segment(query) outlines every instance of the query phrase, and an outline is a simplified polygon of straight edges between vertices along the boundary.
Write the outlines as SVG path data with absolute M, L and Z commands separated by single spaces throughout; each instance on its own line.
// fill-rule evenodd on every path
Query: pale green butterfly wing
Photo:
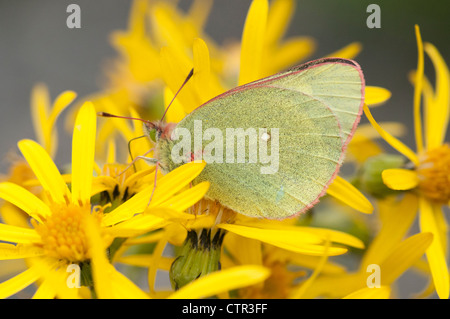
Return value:
M 212 140 L 203 140 L 202 151 L 213 141 L 223 146 L 224 154 L 215 158 L 219 163 L 210 161 L 201 174 L 194 182 L 209 181 L 211 185 L 206 197 L 216 201 L 244 215 L 279 219 L 291 216 L 311 208 L 325 192 L 329 184 L 335 176 L 343 160 L 343 151 L 346 144 L 346 135 L 350 136 L 355 127 L 354 123 L 348 134 L 343 133 L 339 117 L 333 109 L 339 108 L 339 104 L 333 107 L 326 104 L 322 98 L 317 98 L 312 94 L 305 94 L 300 89 L 310 87 L 303 81 L 303 75 L 308 68 L 299 68 L 236 88 L 210 101 L 190 114 L 178 124 L 177 128 L 195 132 L 195 125 L 201 121 L 203 133 L 219 128 L 223 133 L 221 142 L 219 136 L 211 136 Z M 248 163 L 255 158 L 250 155 L 249 137 L 244 148 L 245 163 L 227 163 L 226 154 L 226 128 L 256 129 L 258 145 L 263 140 L 259 128 L 267 128 L 270 136 L 267 147 L 270 151 L 276 142 L 276 128 L 278 132 L 278 164 L 275 158 L 270 162 L 262 164 L 259 156 L 256 162 Z M 170 153 L 177 141 L 161 140 L 158 146 L 158 153 L 164 169 L 171 170 L 180 164 L 173 163 Z M 337 71 L 325 65 L 336 63 L 331 59 L 327 59 L 318 64 L 312 64 L 316 70 L 316 77 L 310 72 L 305 79 L 319 81 L 321 77 L 325 77 L 325 83 L 334 77 L 328 73 Z M 347 84 L 337 84 L 340 88 L 340 96 L 358 89 L 353 87 L 353 79 Z M 360 70 L 352 64 L 348 65 L 359 78 Z M 263 169 L 273 168 L 272 174 L 262 174 Z M 359 83 L 359 92 L 364 85 L 361 77 Z M 354 118 L 355 123 L 359 119 L 360 111 Z M 360 94 L 359 109 L 363 99 Z M 293 82 L 298 82 L 297 86 L 293 86 Z M 237 155 L 237 145 L 234 151 Z

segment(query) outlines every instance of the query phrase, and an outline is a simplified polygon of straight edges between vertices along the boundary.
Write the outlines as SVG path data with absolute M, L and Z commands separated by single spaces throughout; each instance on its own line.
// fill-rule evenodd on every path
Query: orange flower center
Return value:
M 422 194 L 424 194 L 430 200 L 440 203 L 448 203 L 450 200 L 450 148 L 448 144 L 445 144 L 437 148 L 427 151 L 416 170 L 419 177 L 419 188 Z
M 85 230 L 86 217 L 90 214 L 90 206 L 78 206 L 71 203 L 67 205 L 59 205 L 55 204 L 51 205 L 52 215 L 40 224 L 34 223 L 34 227 L 41 237 L 42 246 L 45 250 L 47 255 L 70 262 L 80 262 L 89 259 L 88 242 Z
M 207 214 L 215 217 L 215 224 L 224 223 L 233 223 L 236 217 L 237 213 L 215 201 L 212 201 L 207 199 L 203 199 L 198 202 L 188 209 L 188 212 L 195 215 L 200 215 Z

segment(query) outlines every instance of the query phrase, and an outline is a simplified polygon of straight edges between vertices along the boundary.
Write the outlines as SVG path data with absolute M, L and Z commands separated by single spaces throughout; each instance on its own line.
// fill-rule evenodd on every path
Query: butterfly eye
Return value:
M 156 142 L 156 129 L 152 129 L 148 131 L 148 135 L 150 139 L 154 142 Z

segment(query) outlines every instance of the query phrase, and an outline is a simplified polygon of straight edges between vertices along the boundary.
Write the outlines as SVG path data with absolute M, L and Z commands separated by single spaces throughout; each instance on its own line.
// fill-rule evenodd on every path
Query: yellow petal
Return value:
M 385 131 L 394 136 L 397 137 L 405 136 L 407 131 L 406 126 L 402 123 L 389 121 L 385 121 L 380 123 Z M 380 136 L 373 126 L 369 123 L 365 123 L 358 125 L 355 135 L 350 143 L 352 143 L 354 138 L 358 136 L 358 135 L 362 135 L 368 138 L 372 139 L 376 139 L 380 138 Z
M 95 176 L 97 177 L 93 177 L 91 191 L 91 196 L 98 194 L 103 191 L 108 190 L 113 190 L 114 188 L 117 184 L 117 180 L 110 176 Z
M 48 217 L 51 213 L 50 209 L 43 201 L 36 196 L 18 185 L 9 182 L 0 183 L 0 197 L 9 202 L 15 205 L 27 213 L 28 215 L 41 222 L 41 217 Z
M 153 184 L 152 186 L 147 187 L 122 204 L 106 215 L 104 217 L 102 220 L 102 226 L 110 226 L 126 220 L 130 218 L 136 214 L 142 213 L 148 205 L 150 196 L 153 189 Z
M 202 39 L 198 38 L 194 39 L 193 48 L 193 62 L 194 72 L 193 81 L 198 95 L 199 95 L 201 104 L 205 103 L 220 92 L 213 93 L 211 83 L 210 60 L 208 48 L 205 42 Z
M 428 150 L 433 143 L 432 140 L 435 140 L 436 132 L 440 132 L 440 125 L 436 125 L 440 120 L 441 114 L 436 110 L 440 107 L 435 104 L 435 97 L 432 85 L 426 76 L 424 74 L 423 79 L 423 109 L 425 137 L 425 143 Z M 410 71 L 409 76 L 410 82 L 414 85 L 415 81 L 417 78 L 415 71 Z M 440 144 L 436 145 L 439 146 Z
M 329 239 L 330 241 L 346 245 L 357 248 L 362 249 L 364 248 L 364 243 L 359 239 L 349 234 L 340 231 L 324 228 L 317 227 L 297 226 L 292 226 L 283 224 L 276 221 L 268 220 L 264 220 L 258 221 L 250 220 L 247 222 L 239 222 L 239 225 L 247 226 L 255 228 L 260 228 L 268 230 L 274 229 L 275 230 L 287 231 L 292 232 L 291 236 L 295 237 L 295 232 L 299 232 L 297 236 L 304 236 L 301 238 L 307 240 L 311 240 L 307 242 L 313 243 L 317 243 L 317 238 L 320 238 L 320 242 L 324 242 Z M 310 234 L 315 236 L 309 239 L 304 234 Z
M 326 56 L 329 57 L 338 57 L 343 58 L 352 59 L 358 55 L 362 49 L 362 47 L 361 43 L 357 42 L 353 42 L 341 49 Z
M 53 287 L 53 283 L 49 280 L 47 280 L 43 279 L 32 298 L 33 299 L 55 299 L 56 295 L 56 291 Z
M 35 133 L 40 144 L 44 146 L 47 151 L 50 152 L 50 145 L 46 145 L 47 141 L 45 140 L 45 136 L 48 129 L 48 125 L 47 120 L 50 110 L 50 98 L 47 86 L 41 83 L 34 86 L 32 90 L 31 105 L 31 111 L 34 129 Z
M 395 247 L 387 258 L 379 265 L 381 272 L 381 285 L 390 285 L 406 271 L 414 265 L 424 254 L 427 249 L 433 241 L 433 235 L 429 233 L 420 233 L 407 238 Z
M 385 88 L 372 86 L 366 86 L 365 89 L 365 103 L 370 106 L 377 106 L 387 101 L 391 96 L 391 92 Z
M 190 19 L 191 22 L 195 24 L 198 30 L 202 30 L 203 29 L 208 17 L 213 4 L 213 0 L 195 0 L 190 7 L 188 15 Z
M 60 94 L 55 100 L 53 107 L 49 115 L 48 121 L 50 126 L 53 127 L 55 126 L 55 123 L 58 117 L 67 106 L 75 99 L 77 95 L 75 92 L 71 91 L 65 91 Z
M 430 149 L 440 146 L 444 141 L 447 130 L 449 118 L 450 98 L 449 96 L 450 92 L 449 88 L 450 84 L 450 76 L 448 67 L 436 47 L 429 43 L 425 43 L 424 49 L 431 59 L 436 73 L 436 88 L 435 97 L 433 101 L 432 107 L 426 110 L 429 120 L 430 126 L 426 128 L 427 148 Z
M 110 279 L 111 271 L 111 266 L 106 257 L 104 244 L 100 234 L 100 230 L 93 217 L 87 215 L 86 222 L 86 234 L 90 248 L 89 250 L 91 257 L 92 274 L 94 282 L 95 291 L 98 297 L 107 299 L 114 298 L 114 293 L 112 289 L 112 284 Z
M 275 44 L 281 40 L 287 29 L 289 25 L 292 16 L 295 11 L 296 2 L 292 0 L 275 0 L 270 3 L 270 8 L 268 13 L 267 24 L 267 31 L 265 37 L 265 41 L 269 44 Z
M 382 172 L 382 178 L 385 185 L 392 189 L 397 190 L 407 190 L 415 188 L 419 182 L 418 174 L 414 171 L 405 169 L 387 169 Z
M 28 244 L 36 243 L 40 241 L 40 237 L 37 232 L 33 229 L 15 226 L 9 225 L 4 224 L 0 223 L 0 240 L 8 242 Z
M 243 32 L 241 44 L 240 69 L 239 80 L 239 85 L 242 85 L 258 79 L 261 77 L 261 70 L 263 54 L 266 29 L 266 25 L 268 13 L 268 0 L 253 0 L 248 12 Z
M 296 289 L 294 289 L 291 293 L 290 298 L 297 299 L 302 298 L 302 297 L 309 288 L 314 282 L 318 275 L 320 274 L 326 263 L 328 258 L 328 254 L 327 253 L 330 246 L 330 242 L 331 241 L 327 240 L 325 246 L 325 251 L 318 264 L 311 276 Z
M 206 164 L 205 162 L 199 163 L 192 162 L 181 166 L 172 171 L 168 174 L 157 180 L 157 183 L 152 200 L 149 205 L 150 197 L 152 193 L 154 185 L 151 185 L 133 196 L 133 197 L 105 216 L 102 221 L 103 225 L 112 225 L 125 220 L 136 214 L 141 213 L 146 208 L 156 207 L 160 204 L 168 199 L 187 185 L 196 177 L 201 173 Z
M 166 3 L 159 3 L 153 6 L 153 10 L 151 12 L 152 18 L 152 22 L 158 31 L 154 33 L 156 37 L 160 37 L 159 41 L 174 49 L 180 57 L 182 56 L 186 58 L 188 57 L 184 55 L 185 49 L 191 45 L 192 38 L 188 40 L 185 37 L 184 32 L 188 32 L 186 24 L 185 28 L 181 28 L 179 24 L 180 19 L 177 19 L 176 13 L 173 7 L 165 4 Z
M 143 267 L 147 268 L 152 263 L 153 259 L 153 255 L 149 254 L 137 254 L 139 255 L 124 256 L 120 257 L 115 261 L 125 264 L 139 267 Z M 158 265 L 158 269 L 168 271 L 170 270 L 171 265 L 175 259 L 175 258 L 166 257 L 162 256 L 159 261 Z
M 255 239 L 288 250 L 306 254 L 309 255 L 323 255 L 325 251 L 325 246 L 320 245 L 323 241 L 321 237 L 310 233 L 290 230 L 265 229 L 261 229 L 250 227 L 233 224 L 220 224 L 216 227 L 221 228 L 247 238 Z M 345 253 L 348 249 L 337 247 L 331 247 L 326 250 L 329 255 L 339 255 Z
M 263 281 L 269 277 L 270 272 L 267 268 L 260 266 L 253 265 L 251 266 L 239 266 L 211 273 L 198 279 L 183 287 L 168 298 L 173 299 L 191 299 L 204 298 L 216 295 L 223 292 L 256 284 Z
M 210 184 L 209 182 L 202 182 L 175 196 L 170 199 L 162 204 L 161 207 L 168 207 L 174 210 L 180 211 L 184 211 L 188 208 L 192 206 L 197 202 L 204 197 L 207 192 L 209 188 Z
M 383 149 L 372 139 L 362 134 L 358 134 L 358 130 L 356 135 L 354 135 L 351 141 L 348 146 L 348 158 L 355 161 L 359 164 L 363 164 L 367 160 L 372 157 L 383 153 Z
M 433 203 L 432 205 L 436 222 L 440 236 L 439 237 L 441 240 L 442 246 L 444 251 L 447 251 L 447 243 L 448 239 L 447 236 L 448 228 L 448 224 L 446 218 L 446 212 L 444 207 L 437 203 Z
M 142 244 L 153 243 L 158 241 L 163 237 L 164 233 L 165 232 L 160 231 L 156 231 L 154 232 L 150 232 L 150 233 L 146 235 L 140 236 L 137 238 L 130 238 L 123 244 L 126 245 L 137 245 Z
M 0 209 L 0 213 L 2 221 L 6 224 L 10 225 L 23 227 L 28 228 L 29 226 L 29 215 L 22 214 L 21 210 L 16 206 L 8 202 L 6 202 L 1 205 Z
M 341 201 L 347 205 L 363 213 L 369 214 L 373 212 L 373 206 L 364 195 L 351 184 L 339 176 L 336 176 L 335 180 L 330 184 L 327 190 L 328 194 Z
M 115 293 L 115 299 L 149 299 L 149 296 L 129 279 L 118 271 L 116 271 L 112 265 L 109 265 L 110 271 L 110 279 L 112 288 Z
M 356 248 L 363 249 L 365 248 L 364 243 L 358 238 L 346 233 L 330 229 L 317 227 L 305 227 L 299 226 L 298 229 L 305 232 L 318 235 L 324 239 L 328 239 L 332 242 L 338 243 Z
M 96 131 L 96 114 L 95 109 L 92 103 L 86 101 L 80 109 L 76 119 L 73 135 L 72 148 L 72 181 L 71 185 L 72 189 L 72 203 L 89 204 L 90 200 L 92 185 L 92 181 L 94 166 L 95 145 Z
M 426 252 L 427 258 L 436 290 L 439 297 L 443 299 L 449 299 L 449 276 L 445 253 L 443 249 L 438 226 L 436 223 L 435 213 L 430 203 L 425 198 L 421 197 L 419 198 L 420 212 L 419 224 L 422 232 L 429 232 L 433 235 L 434 239 Z
M 391 145 L 391 146 L 411 160 L 415 165 L 419 165 L 419 161 L 417 155 L 408 147 L 379 126 L 374 119 L 368 107 L 364 103 L 364 112 L 366 116 L 372 125 L 378 132 L 383 139 Z
M 172 103 L 167 111 L 166 116 L 166 118 L 167 122 L 172 123 L 177 123 L 183 119 L 187 114 L 184 109 L 182 104 L 181 104 L 177 98 L 173 101 L 174 95 L 174 93 L 167 87 L 165 87 L 164 92 L 164 106 L 165 104 L 167 108 L 172 100 Z
M 33 259 L 32 265 L 36 268 L 41 275 L 40 286 L 44 285 L 43 290 L 39 289 L 34 296 L 33 294 L 33 299 L 42 298 L 48 298 L 52 296 L 61 299 L 78 299 L 78 294 L 79 290 L 76 288 L 71 288 L 67 285 L 67 281 L 68 277 L 67 267 L 57 267 L 59 266 L 55 260 L 41 258 L 39 259 Z
M 261 67 L 261 72 L 260 77 L 268 76 L 290 67 L 311 55 L 315 49 L 316 45 L 313 39 L 305 37 L 291 37 L 280 45 L 265 52 L 265 62 Z
M 0 260 L 19 259 L 40 256 L 44 254 L 44 250 L 39 247 L 31 245 L 24 245 L 20 244 L 16 245 L 10 244 L 0 243 Z
M 401 241 L 410 228 L 417 214 L 418 204 L 417 196 L 410 193 L 406 193 L 403 198 L 399 201 L 388 200 L 384 201 L 379 201 L 378 205 L 381 222 L 381 229 L 372 241 L 365 253 L 360 267 L 366 269 L 368 264 L 380 264 L 391 252 L 394 247 L 401 242 Z
M 321 297 L 336 298 L 341 298 L 353 292 L 366 286 L 367 272 L 362 275 L 359 273 L 349 273 L 349 274 L 330 276 L 321 276 L 315 280 L 313 285 L 310 286 L 303 296 L 304 299 L 308 299 Z
M 321 256 L 310 256 L 287 252 L 289 253 L 287 260 L 294 265 L 297 265 L 301 267 L 311 269 L 315 269 L 320 261 Z M 345 267 L 335 263 L 328 261 L 324 266 L 321 273 L 325 275 L 335 275 L 344 274 L 346 271 Z
M 56 129 L 56 121 L 59 116 L 64 109 L 75 99 L 77 93 L 70 91 L 65 91 L 58 96 L 55 101 L 46 121 L 47 121 L 45 128 L 44 134 L 45 148 L 52 158 L 53 158 L 56 152 L 58 141 L 58 137 Z
M 388 286 L 379 286 L 381 287 L 376 287 L 372 288 L 366 287 L 356 291 L 342 298 L 345 299 L 389 299 L 391 292 L 391 288 Z
M 130 176 L 125 180 L 124 187 L 133 188 L 137 185 L 136 184 L 142 183 L 145 178 L 150 178 L 153 182 L 154 180 L 154 175 L 155 174 L 151 175 L 150 174 L 155 171 L 155 167 L 151 167 L 143 170 L 139 170 L 135 173 Z
M 53 201 L 65 205 L 70 198 L 70 192 L 58 169 L 46 151 L 37 143 L 31 140 L 22 140 L 18 142 L 18 146 L 28 163 L 43 187 L 50 194 Z
M 162 47 L 160 54 L 161 68 L 163 75 L 163 79 L 172 92 L 177 92 L 180 88 L 189 73 L 193 67 L 192 61 L 187 57 L 180 54 L 170 47 Z M 192 81 L 188 81 L 176 97 L 182 105 L 186 113 L 190 113 L 196 108 L 201 105 L 201 98 L 197 95 Z
M 132 237 L 137 236 L 150 231 L 158 229 L 165 226 L 171 222 L 163 218 L 159 217 L 149 214 L 140 214 L 111 227 L 108 227 L 105 231 L 110 234 L 114 237 Z
M 132 2 L 132 6 L 130 12 L 129 23 L 128 28 L 130 31 L 130 33 L 142 36 L 144 36 L 146 31 L 145 18 L 147 14 L 148 8 L 148 2 L 145 0 L 136 0 Z
M 153 293 L 155 292 L 154 288 L 156 279 L 156 275 L 158 268 L 158 266 L 162 257 L 163 252 L 168 242 L 167 237 L 168 233 L 164 232 L 162 239 L 158 241 L 153 251 L 152 257 L 152 261 L 149 265 L 147 278 L 150 292 Z
M 223 246 L 232 256 L 233 260 L 235 260 L 237 264 L 244 264 L 261 265 L 261 267 L 263 263 L 262 250 L 262 245 L 260 241 L 255 239 L 247 238 L 238 235 L 231 232 L 225 236 Z
M 151 214 L 157 217 L 158 217 L 169 220 L 169 221 L 178 220 L 182 220 L 180 221 L 195 219 L 196 217 L 195 215 L 187 213 L 180 212 L 169 208 L 158 208 L 154 209 L 150 209 L 145 213 L 147 214 Z
M 420 104 L 422 92 L 424 71 L 424 60 L 423 45 L 420 32 L 418 25 L 415 25 L 415 29 L 418 51 L 418 64 L 417 68 L 415 84 L 414 89 L 414 110 L 413 108 L 415 136 L 417 148 L 417 152 L 420 153 L 423 151 L 423 136 L 421 115 Z
M 117 159 L 116 152 L 116 145 L 112 137 L 108 142 L 107 145 L 106 163 L 115 163 L 117 162 L 116 157 Z M 94 169 L 96 169 L 95 167 Z
M 41 275 L 39 271 L 38 272 L 36 268 L 32 267 L 25 271 L 6 281 L 0 283 L 0 299 L 4 299 L 15 294 L 16 293 L 22 290 L 39 279 Z

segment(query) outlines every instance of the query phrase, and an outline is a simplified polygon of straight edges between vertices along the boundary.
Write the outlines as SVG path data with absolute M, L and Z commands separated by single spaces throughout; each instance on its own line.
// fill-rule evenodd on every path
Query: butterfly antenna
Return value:
M 133 120 L 136 120 L 148 123 L 152 123 L 149 121 L 144 119 L 131 117 L 116 115 L 110 113 L 104 112 L 97 112 L 97 116 L 104 117 L 117 118 Z
M 169 108 L 177 96 L 180 92 L 181 90 L 186 84 L 193 75 L 194 70 L 193 67 L 182 84 L 170 102 L 167 107 L 161 119 L 161 121 L 163 120 Z

